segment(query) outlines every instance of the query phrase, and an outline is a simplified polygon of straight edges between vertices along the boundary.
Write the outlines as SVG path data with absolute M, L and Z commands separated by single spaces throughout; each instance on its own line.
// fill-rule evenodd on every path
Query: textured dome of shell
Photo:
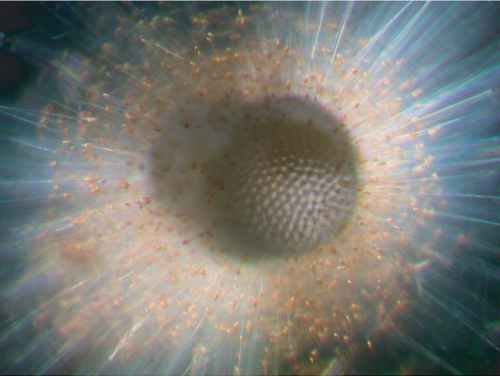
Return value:
M 296 107 L 295 111 L 282 112 L 276 109 L 267 116 L 255 122 L 230 141 L 221 158 L 225 163 L 219 163 L 219 175 L 224 184 L 224 192 L 220 195 L 219 206 L 222 216 L 228 220 L 228 231 L 253 244 L 257 252 L 264 254 L 303 253 L 338 234 L 354 207 L 356 188 L 356 155 L 345 133 L 338 132 L 340 122 L 330 115 L 326 115 L 320 106 L 295 98 L 280 98 L 272 105 Z M 255 105 L 252 109 L 258 111 L 259 105 Z M 312 120 L 320 118 L 321 124 Z M 220 176 L 220 171 L 227 172 Z

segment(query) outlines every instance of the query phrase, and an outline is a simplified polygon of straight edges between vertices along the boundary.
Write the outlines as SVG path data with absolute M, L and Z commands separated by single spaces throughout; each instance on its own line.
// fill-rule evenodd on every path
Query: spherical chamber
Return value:
M 191 165 L 199 168 L 185 169 L 178 173 L 172 170 L 168 176 L 160 174 L 155 178 L 158 192 L 164 194 L 176 208 L 196 221 L 201 231 L 210 226 L 233 253 L 256 258 L 308 252 L 323 242 L 328 242 L 342 231 L 355 205 L 357 188 L 357 156 L 344 125 L 330 111 L 317 101 L 291 96 L 267 96 L 248 103 L 223 102 L 212 106 L 199 119 L 201 126 L 191 130 L 192 144 L 185 143 L 183 149 L 192 154 Z M 168 158 L 164 140 L 153 154 L 162 156 L 155 162 L 160 171 L 159 161 L 176 159 L 173 154 Z M 212 149 L 201 161 L 194 155 L 201 149 Z

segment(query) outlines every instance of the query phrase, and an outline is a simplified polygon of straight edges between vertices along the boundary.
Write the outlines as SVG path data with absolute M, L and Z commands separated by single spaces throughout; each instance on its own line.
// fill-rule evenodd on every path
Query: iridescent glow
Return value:
M 39 56 L 43 70 L 40 81 L 19 103 L 0 105 L 8 148 L 1 150 L 2 188 L 0 223 L 7 228 L 0 244 L 5 267 L 2 272 L 0 345 L 7 356 L 1 360 L 8 372 L 134 374 L 302 374 L 356 372 L 432 373 L 437 371 L 494 373 L 499 346 L 498 262 L 499 192 L 499 126 L 500 42 L 488 34 L 499 8 L 496 4 L 370 3 L 274 3 L 227 5 L 80 4 L 65 8 L 65 18 L 82 22 L 69 40 L 82 46 L 57 54 L 24 34 L 11 39 L 13 48 Z M 248 244 L 227 231 L 229 225 L 219 206 L 233 196 L 224 196 L 228 166 L 241 164 L 240 141 L 252 128 L 283 123 L 307 125 L 332 136 L 341 159 L 338 186 L 355 190 L 337 194 L 349 201 L 344 219 L 328 227 L 334 233 L 304 241 L 290 232 L 282 242 L 290 249 L 261 259 Z M 237 191 L 235 205 L 245 207 L 235 218 L 263 233 L 269 226 L 255 218 L 268 204 L 254 210 Z M 301 231 L 313 222 L 312 215 L 297 219 Z M 270 234 L 294 221 L 288 218 L 271 227 Z M 277 218 L 293 211 L 275 205 Z M 262 161 L 238 174 L 238 183 Z M 268 191 L 259 180 L 259 196 Z M 272 186 L 270 200 L 281 191 Z M 275 218 L 267 211 L 264 222 Z

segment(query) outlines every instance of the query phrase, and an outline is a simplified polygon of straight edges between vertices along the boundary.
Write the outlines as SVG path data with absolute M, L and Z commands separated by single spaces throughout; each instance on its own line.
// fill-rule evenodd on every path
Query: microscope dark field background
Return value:
M 500 23 L 500 4 L 494 2 L 234 3 L 85 3 L 44 2 L 40 3 L 0 3 L 0 373 L 5 374 L 429 374 L 498 374 L 500 370 Z

